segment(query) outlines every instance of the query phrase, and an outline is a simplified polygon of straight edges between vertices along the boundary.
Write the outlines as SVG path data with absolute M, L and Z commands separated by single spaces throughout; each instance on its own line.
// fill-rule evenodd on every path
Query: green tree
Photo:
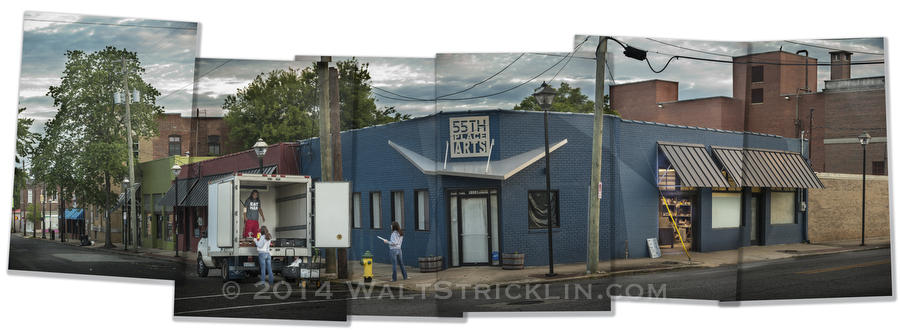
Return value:
M 580 113 L 593 113 L 594 102 L 581 92 L 580 88 L 574 87 L 565 82 L 561 82 L 550 111 Z M 542 111 L 535 98 L 529 95 L 512 109 L 516 110 Z M 608 95 L 604 95 L 603 102 L 603 110 L 604 114 L 620 115 L 614 110 L 610 108 Z
M 82 204 L 91 204 L 110 209 L 115 194 L 111 192 L 112 182 L 119 183 L 126 173 L 127 153 L 124 107 L 114 103 L 114 94 L 122 90 L 124 80 L 128 80 L 128 88 L 139 91 L 139 99 L 131 104 L 131 117 L 133 137 L 137 140 L 157 135 L 157 121 L 164 109 L 156 104 L 156 99 L 160 94 L 156 89 L 142 79 L 141 75 L 145 72 L 136 53 L 111 47 L 102 50 L 91 53 L 75 50 L 66 52 L 67 60 L 60 85 L 49 87 L 48 96 L 52 97 L 58 111 L 52 120 L 48 122 L 35 163 L 37 174 L 52 194 L 58 186 L 60 199 L 77 197 Z M 107 214 L 107 230 L 111 225 Z M 123 59 L 127 68 L 123 72 Z M 107 244 L 111 244 L 107 231 Z M 60 205 L 60 212 L 66 208 Z
M 20 191 L 25 184 L 28 177 L 24 164 L 26 156 L 32 156 L 34 151 L 34 146 L 37 135 L 30 130 L 35 119 L 21 117 L 22 112 L 27 108 L 22 107 L 17 110 L 18 117 L 17 122 L 17 133 L 16 148 L 14 176 L 13 205 L 14 208 L 20 208 Z
M 230 144 L 249 148 L 259 138 L 271 143 L 297 140 L 318 136 L 318 114 L 317 85 L 318 77 L 314 64 L 301 70 L 290 68 L 286 70 L 281 69 L 258 75 L 252 82 L 232 95 L 226 96 L 222 109 L 229 110 L 224 119 L 230 128 Z M 356 58 L 337 62 L 339 81 L 339 97 L 341 108 L 341 130 L 347 130 L 408 119 L 409 115 L 401 114 L 392 107 L 378 108 L 372 95 L 371 76 L 368 70 L 368 64 L 360 64 Z

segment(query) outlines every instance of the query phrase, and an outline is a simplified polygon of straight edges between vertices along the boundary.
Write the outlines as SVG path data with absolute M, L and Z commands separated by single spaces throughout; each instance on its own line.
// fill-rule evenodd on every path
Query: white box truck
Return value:
M 259 272 L 256 244 L 244 240 L 243 204 L 253 190 L 257 190 L 265 221 L 260 221 L 260 227 L 266 226 L 274 238 L 270 248 L 274 272 L 278 272 L 299 257 L 308 263 L 314 248 L 350 248 L 350 219 L 351 191 L 349 182 L 312 182 L 309 176 L 262 174 L 236 174 L 212 181 L 208 185 L 208 211 L 207 226 L 198 245 L 197 274 L 201 277 L 208 276 L 210 269 L 219 269 L 223 280 L 239 279 Z

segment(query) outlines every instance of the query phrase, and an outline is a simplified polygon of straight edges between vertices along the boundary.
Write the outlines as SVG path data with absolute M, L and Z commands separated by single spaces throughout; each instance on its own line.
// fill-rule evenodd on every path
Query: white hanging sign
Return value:
M 490 139 L 489 116 L 471 116 L 469 117 L 457 117 L 449 118 L 450 134 L 450 158 L 481 157 L 485 157 L 490 155 Z

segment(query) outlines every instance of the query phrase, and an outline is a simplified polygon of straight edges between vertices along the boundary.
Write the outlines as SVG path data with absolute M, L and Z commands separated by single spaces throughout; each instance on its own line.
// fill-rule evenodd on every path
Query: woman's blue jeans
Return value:
M 407 279 L 407 273 L 404 266 L 402 258 L 402 249 L 390 249 L 390 253 L 392 260 L 392 281 L 397 281 L 397 266 L 399 265 L 404 280 Z
M 266 281 L 266 275 L 268 274 L 269 285 L 274 283 L 274 277 L 272 269 L 272 264 L 271 255 L 266 252 L 263 253 L 259 253 L 260 277 L 260 282 L 265 283 Z

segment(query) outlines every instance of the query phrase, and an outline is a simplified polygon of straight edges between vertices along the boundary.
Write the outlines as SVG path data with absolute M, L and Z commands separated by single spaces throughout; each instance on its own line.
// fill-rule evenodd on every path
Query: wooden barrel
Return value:
M 420 272 L 425 273 L 432 272 L 436 272 L 441 270 L 443 266 L 442 260 L 442 256 L 427 256 L 425 257 L 419 257 L 418 260 Z
M 509 270 L 519 270 L 524 269 L 524 265 L 525 255 L 524 253 L 503 253 L 502 258 L 502 268 Z

